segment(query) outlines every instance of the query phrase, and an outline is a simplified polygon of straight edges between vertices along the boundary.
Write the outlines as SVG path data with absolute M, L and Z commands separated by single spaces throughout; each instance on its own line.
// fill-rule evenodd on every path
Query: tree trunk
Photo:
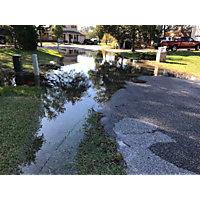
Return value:
M 165 36 L 165 24 L 164 26 L 164 38 Z
M 131 49 L 132 52 L 135 52 L 135 45 L 133 45 Z
M 15 48 L 17 49 L 16 36 L 15 38 Z
M 131 51 L 134 52 L 135 52 L 135 27 L 132 34 L 132 44 Z
M 42 47 L 42 43 L 41 32 L 39 33 L 40 35 L 40 47 Z

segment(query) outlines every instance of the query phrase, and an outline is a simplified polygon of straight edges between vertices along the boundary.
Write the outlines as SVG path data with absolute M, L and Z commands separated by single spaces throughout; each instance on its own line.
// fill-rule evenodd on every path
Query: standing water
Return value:
M 21 174 L 77 174 L 75 167 L 75 157 L 80 140 L 83 138 L 82 125 L 89 109 L 93 108 L 95 110 L 101 108 L 112 96 L 118 90 L 125 87 L 126 81 L 132 81 L 141 83 L 138 79 L 139 76 L 157 76 L 161 75 L 181 78 L 182 75 L 175 73 L 170 73 L 166 70 L 151 67 L 130 59 L 121 58 L 113 55 L 111 53 L 99 51 L 97 53 L 85 52 L 80 52 L 73 50 L 69 50 L 64 57 L 60 68 L 50 69 L 50 75 L 41 76 L 37 81 L 33 75 L 10 74 L 4 76 L 3 81 L 1 78 L 1 85 L 7 86 L 12 85 L 34 85 L 44 87 L 44 92 L 41 96 L 42 102 L 40 116 L 38 120 L 39 124 L 37 134 L 37 139 L 34 144 L 29 148 L 33 148 L 27 156 L 28 161 L 24 165 L 20 166 Z M 183 77 L 184 78 L 192 78 L 190 77 Z M 52 60 L 51 64 L 55 62 Z

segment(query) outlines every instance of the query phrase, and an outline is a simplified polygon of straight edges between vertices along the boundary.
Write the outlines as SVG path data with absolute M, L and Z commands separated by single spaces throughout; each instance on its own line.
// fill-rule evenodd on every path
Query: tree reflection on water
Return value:
M 36 153 L 41 149 L 44 142 L 44 135 L 38 135 L 38 130 L 40 129 L 41 121 L 42 117 L 47 117 L 49 120 L 56 119 L 60 113 L 64 113 L 65 109 L 65 104 L 70 103 L 74 105 L 82 100 L 81 98 L 86 92 L 90 86 L 89 78 L 82 72 L 76 72 L 74 70 L 61 74 L 47 75 L 43 77 L 40 77 L 40 85 L 44 88 L 43 92 L 40 97 L 42 100 L 40 109 L 36 116 L 32 116 L 30 121 L 31 127 L 27 127 L 27 133 L 19 132 L 17 129 L 14 136 L 6 133 L 7 132 L 3 131 L 5 127 L 0 132 L 0 140 L 3 145 L 0 149 L 0 174 L 19 174 L 23 173 L 22 167 L 29 166 L 30 164 L 35 162 L 36 157 Z M 14 84 L 18 85 L 18 81 L 15 81 L 18 77 L 13 74 L 10 76 L 5 76 L 3 80 L 3 85 L 10 85 Z M 20 77 L 20 84 L 26 85 L 27 81 L 27 77 L 25 75 Z M 34 84 L 34 76 L 28 75 L 28 83 Z M 17 103 L 17 107 L 23 107 L 23 103 L 22 100 Z M 10 106 L 6 104 L 4 107 Z
M 93 85 L 93 89 L 98 89 L 98 92 L 96 92 L 94 99 L 96 102 L 102 106 L 109 100 L 110 100 L 113 94 L 118 90 L 122 88 L 125 88 L 126 82 L 124 81 L 133 81 L 143 74 L 149 73 L 147 69 L 134 66 L 133 65 L 132 63 L 128 62 L 124 65 L 123 64 L 123 58 L 119 61 L 118 57 L 115 57 L 114 60 L 108 62 L 107 60 L 102 61 L 95 58 L 95 70 L 90 70 L 88 73 L 90 77 L 90 79 Z
M 75 70 L 71 70 L 70 72 L 64 72 L 63 74 L 59 74 L 51 76 L 45 76 L 43 79 L 43 84 L 46 85 L 44 92 L 41 97 L 43 101 L 44 108 L 43 112 L 43 116 L 46 116 L 49 120 L 56 119 L 56 118 L 59 114 L 60 113 L 64 113 L 65 110 L 64 105 L 68 103 L 75 105 L 76 102 L 80 102 L 82 97 L 90 87 L 89 78 L 82 72 L 75 72 Z

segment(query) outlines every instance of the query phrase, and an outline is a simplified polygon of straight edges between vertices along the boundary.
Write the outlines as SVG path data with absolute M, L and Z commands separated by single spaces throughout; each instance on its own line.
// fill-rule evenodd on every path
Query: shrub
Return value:
M 114 49 L 119 47 L 119 43 L 117 41 L 113 41 L 111 44 L 111 48 Z

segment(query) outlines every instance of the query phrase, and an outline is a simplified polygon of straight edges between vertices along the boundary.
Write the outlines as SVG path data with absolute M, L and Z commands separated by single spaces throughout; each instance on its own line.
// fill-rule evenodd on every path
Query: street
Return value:
M 145 83 L 136 83 L 128 82 L 126 88 L 118 90 L 104 108 L 99 110 L 104 116 L 100 122 L 105 125 L 105 130 L 109 133 L 110 137 L 115 138 L 118 143 L 118 150 L 123 156 L 127 166 L 124 170 L 128 174 L 133 174 L 137 175 L 141 174 L 146 175 L 150 174 L 154 175 L 187 174 L 200 174 L 200 137 L 199 133 L 200 125 L 200 109 L 199 105 L 200 99 L 199 91 L 200 87 L 200 81 L 183 80 L 169 77 L 154 76 L 150 77 L 144 76 L 138 78 L 147 82 Z

